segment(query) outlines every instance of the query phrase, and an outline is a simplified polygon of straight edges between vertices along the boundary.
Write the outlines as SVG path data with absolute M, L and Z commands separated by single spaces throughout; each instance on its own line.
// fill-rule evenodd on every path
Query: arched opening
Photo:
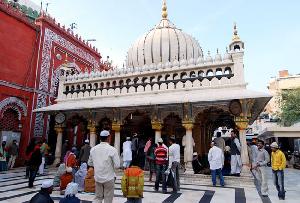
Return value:
M 210 69 L 209 71 L 208 69 L 206 76 L 209 77 L 213 77 L 214 75 L 213 71 Z
M 155 138 L 154 137 L 154 130 L 152 130 L 151 119 L 149 115 L 145 112 L 139 111 L 137 110 L 133 112 L 128 114 L 125 118 L 121 127 L 121 133 L 120 131 L 121 137 L 121 151 L 123 151 L 122 147 L 122 143 L 125 142 L 127 136 L 132 138 L 133 133 L 137 133 L 139 138 L 139 147 L 142 152 L 143 152 L 144 147 L 149 137 Z M 145 157 L 140 157 L 139 159 L 143 161 L 144 159 L 145 161 Z M 144 153 L 140 153 L 141 155 Z
M 238 45 L 234 45 L 234 50 L 240 50 L 240 46 Z
M 196 116 L 194 125 L 193 130 L 193 136 L 195 143 L 195 150 L 198 154 L 202 163 L 201 163 L 205 168 L 209 168 L 207 160 L 207 155 L 210 148 L 210 144 L 212 140 L 214 135 L 220 126 L 228 129 L 235 128 L 235 124 L 233 116 L 228 112 L 221 109 L 214 107 L 210 108 L 206 109 L 200 113 Z M 227 133 L 221 136 L 225 139 L 226 145 L 230 145 L 230 135 L 231 134 Z
M 224 74 L 228 75 L 233 73 L 232 72 L 232 71 L 230 67 L 226 67 L 224 71 Z

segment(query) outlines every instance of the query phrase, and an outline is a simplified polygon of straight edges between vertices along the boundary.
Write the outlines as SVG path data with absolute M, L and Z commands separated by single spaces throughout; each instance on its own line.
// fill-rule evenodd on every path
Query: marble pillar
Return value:
M 114 142 L 114 146 L 117 150 L 119 157 L 120 155 L 120 149 L 121 145 L 120 140 L 120 133 L 121 127 L 120 123 L 116 122 L 113 122 L 112 125 L 112 130 L 114 131 L 115 135 Z
M 192 134 L 193 126 L 193 122 L 188 120 L 189 121 L 183 121 L 183 126 L 186 130 L 186 134 L 184 139 L 185 145 L 184 151 L 185 169 L 186 169 L 185 173 L 192 174 L 194 173 L 192 168 L 193 150 L 193 139 Z
M 61 126 L 56 126 L 55 129 L 57 134 L 57 138 L 55 152 L 55 159 L 53 165 L 55 166 L 61 162 L 62 145 L 63 129 L 63 127 Z
M 235 120 L 236 125 L 239 129 L 239 136 L 241 147 L 241 155 L 242 165 L 241 176 L 251 176 L 250 169 L 249 157 L 247 144 L 246 139 L 246 129 L 248 126 L 248 124 L 249 120 L 245 117 L 236 117 Z
M 88 126 L 88 128 L 90 132 L 89 136 L 90 142 L 90 146 L 93 147 L 96 145 L 96 122 L 91 120 L 90 119 Z
M 158 139 L 161 138 L 161 134 L 162 124 L 160 121 L 153 121 L 151 122 L 152 126 L 152 129 L 155 130 L 155 143 L 157 143 Z

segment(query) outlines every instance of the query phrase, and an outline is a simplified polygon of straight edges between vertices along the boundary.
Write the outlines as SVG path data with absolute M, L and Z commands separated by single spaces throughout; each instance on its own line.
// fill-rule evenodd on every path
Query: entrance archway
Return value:
M 173 113 L 170 113 L 163 121 L 163 127 L 161 133 L 163 140 L 167 141 L 169 137 L 169 136 L 174 135 L 176 139 L 176 142 L 181 145 L 182 141 L 182 138 L 185 134 L 185 129 L 182 125 L 182 119 L 177 115 Z
M 147 113 L 138 111 L 134 111 L 134 112 L 129 114 L 124 120 L 123 124 L 121 127 L 121 147 L 123 142 L 125 142 L 127 136 L 128 137 L 132 137 L 133 133 L 138 133 L 140 139 L 139 140 L 140 144 L 144 145 L 149 137 L 153 137 L 154 139 L 154 130 L 152 130 L 151 119 Z
M 234 129 L 235 128 L 235 124 L 233 116 L 228 112 L 225 111 L 221 109 L 215 108 L 211 107 L 213 108 L 206 109 L 202 112 L 200 113 L 196 116 L 193 131 L 193 135 L 195 143 L 195 149 L 199 155 L 204 156 L 202 155 L 207 155 L 210 148 L 210 143 L 214 134 L 215 130 L 216 130 L 220 127 L 227 127 L 227 129 L 231 129 L 230 128 Z M 227 145 L 231 144 L 229 138 L 225 138 L 226 144 Z

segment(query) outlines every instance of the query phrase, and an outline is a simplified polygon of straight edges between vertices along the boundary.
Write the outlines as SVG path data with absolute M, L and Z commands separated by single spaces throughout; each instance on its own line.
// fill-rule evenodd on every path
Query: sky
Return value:
M 278 76 L 278 70 L 288 69 L 291 74 L 300 74 L 300 68 L 297 62 L 299 56 L 300 38 L 300 0 L 294 0 L 285 1 L 279 0 L 183 0 L 167 0 L 168 17 L 176 26 L 197 39 L 205 54 L 210 51 L 213 56 L 218 48 L 222 55 L 231 41 L 233 30 L 233 22 L 237 23 L 239 37 L 245 42 L 245 53 L 244 57 L 245 77 L 249 89 L 267 92 L 267 85 L 271 77 Z M 103 58 L 109 55 L 114 64 L 121 67 L 125 60 L 127 51 L 133 42 L 143 34 L 155 26 L 161 20 L 161 12 L 162 0 L 42 0 L 45 9 L 46 3 L 50 3 L 47 9 L 49 14 L 67 27 L 72 23 L 76 22 L 77 28 L 73 31 L 86 39 L 97 39 L 91 43 L 98 48 Z M 40 5 L 41 0 L 31 0 Z

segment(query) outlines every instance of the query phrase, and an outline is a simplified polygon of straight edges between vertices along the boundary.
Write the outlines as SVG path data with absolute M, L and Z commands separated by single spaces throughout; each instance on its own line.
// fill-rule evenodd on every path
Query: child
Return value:
M 144 180 L 144 172 L 137 165 L 137 160 L 133 159 L 130 167 L 125 170 L 122 178 L 121 185 L 124 198 L 125 197 L 127 197 L 127 202 L 130 203 L 142 203 L 143 194 Z

